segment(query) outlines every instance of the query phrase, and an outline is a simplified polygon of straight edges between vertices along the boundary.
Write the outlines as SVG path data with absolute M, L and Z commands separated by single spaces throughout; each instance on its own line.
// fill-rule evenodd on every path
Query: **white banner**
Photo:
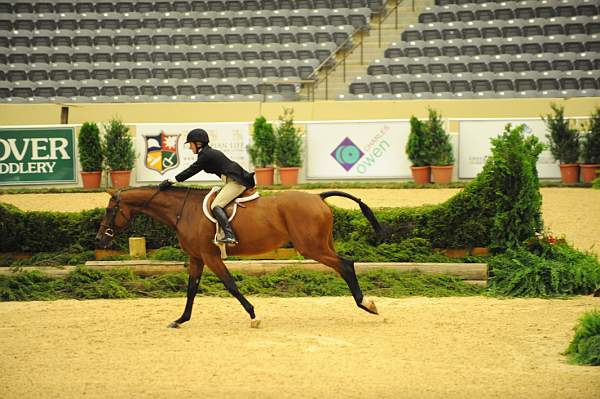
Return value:
M 145 124 L 136 126 L 136 132 L 135 149 L 137 157 L 136 172 L 136 181 L 141 182 L 155 182 L 174 177 L 193 163 L 198 157 L 184 144 L 188 131 L 200 127 L 208 132 L 210 140 L 210 146 L 221 151 L 228 157 L 248 170 L 249 166 L 249 156 L 247 152 L 247 147 L 249 143 L 249 123 L 203 123 L 201 124 Z M 217 176 L 203 171 L 188 179 L 188 181 L 203 182 L 210 182 L 220 180 Z
M 547 144 L 546 131 L 546 127 L 544 123 L 541 119 L 507 119 L 505 120 L 460 120 L 459 125 L 459 178 L 473 178 L 483 169 L 486 159 L 491 153 L 491 139 L 498 136 L 503 132 L 506 125 L 510 123 L 513 127 L 522 124 L 526 124 L 525 134 L 532 134 L 539 138 L 542 143 Z M 538 176 L 541 178 L 560 178 L 560 173 L 559 164 L 552 156 L 549 150 L 545 150 L 540 155 L 537 164 Z
M 405 153 L 405 149 L 410 128 L 408 121 L 398 122 L 336 122 L 307 124 L 307 148 L 306 171 L 307 178 L 336 179 L 379 178 L 407 178 L 411 177 L 410 162 Z

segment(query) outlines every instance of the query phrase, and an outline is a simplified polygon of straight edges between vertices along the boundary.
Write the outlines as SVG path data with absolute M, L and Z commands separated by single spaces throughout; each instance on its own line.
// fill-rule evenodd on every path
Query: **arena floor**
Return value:
M 185 303 L 185 298 L 0 303 L 0 396 L 5 399 L 38 398 L 322 398 L 502 398 L 588 399 L 600 397 L 600 368 L 570 365 L 562 354 L 573 335 L 572 329 L 583 312 L 600 307 L 600 298 L 580 297 L 569 300 L 466 298 L 375 298 L 381 315 L 374 316 L 356 308 L 350 296 L 315 298 L 250 298 L 262 320 L 261 329 L 249 329 L 249 318 L 234 298 L 198 297 L 192 320 L 177 330 L 165 328 L 168 323 L 179 316 Z

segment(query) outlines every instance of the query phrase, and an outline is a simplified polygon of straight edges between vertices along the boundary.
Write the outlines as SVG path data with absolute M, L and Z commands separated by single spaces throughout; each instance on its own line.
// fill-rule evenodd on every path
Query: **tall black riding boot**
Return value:
M 225 211 L 223 208 L 215 206 L 212 210 L 213 215 L 219 224 L 222 229 L 224 233 L 224 238 L 216 240 L 220 243 L 231 244 L 237 244 L 238 242 L 232 229 Z

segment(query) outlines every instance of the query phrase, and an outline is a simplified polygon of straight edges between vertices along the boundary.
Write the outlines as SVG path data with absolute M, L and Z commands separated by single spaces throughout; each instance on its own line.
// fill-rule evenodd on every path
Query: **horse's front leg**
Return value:
M 184 311 L 180 318 L 169 324 L 169 328 L 179 328 L 182 323 L 190 320 L 195 296 L 196 296 L 202 274 L 204 266 L 203 260 L 198 258 L 190 257 L 189 272 L 186 303 Z

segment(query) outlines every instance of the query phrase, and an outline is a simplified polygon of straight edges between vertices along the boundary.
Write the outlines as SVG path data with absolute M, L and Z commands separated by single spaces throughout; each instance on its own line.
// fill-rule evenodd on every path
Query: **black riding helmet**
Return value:
M 205 147 L 209 142 L 209 138 L 207 132 L 202 129 L 198 128 L 190 131 L 187 135 L 186 142 L 185 141 L 186 144 L 190 142 L 201 142 Z

